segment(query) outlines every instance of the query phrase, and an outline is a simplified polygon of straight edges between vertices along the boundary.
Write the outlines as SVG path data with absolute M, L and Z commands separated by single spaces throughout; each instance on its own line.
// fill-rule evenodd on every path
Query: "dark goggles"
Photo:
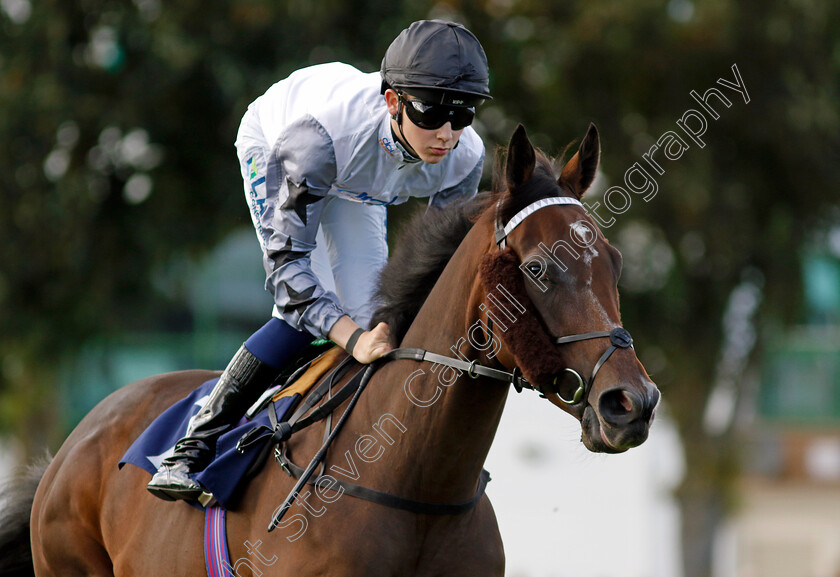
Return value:
M 442 127 L 446 122 L 450 122 L 453 130 L 460 130 L 470 125 L 473 121 L 476 111 L 474 107 L 460 107 L 437 104 L 430 104 L 418 99 L 407 99 L 400 94 L 400 100 L 405 103 L 406 114 L 413 123 L 420 128 L 432 130 Z

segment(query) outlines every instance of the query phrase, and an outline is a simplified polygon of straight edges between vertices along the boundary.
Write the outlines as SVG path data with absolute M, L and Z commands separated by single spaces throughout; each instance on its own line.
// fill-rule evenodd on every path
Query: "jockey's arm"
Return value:
M 331 340 L 346 350 L 348 342 L 359 327 L 343 310 L 333 294 L 324 290 L 311 268 L 309 256 L 314 247 L 323 202 L 335 177 L 335 159 L 331 141 L 321 138 L 323 133 L 312 128 L 316 126 L 311 118 L 304 118 L 285 133 L 275 150 L 281 180 L 277 183 L 285 200 L 274 207 L 274 217 L 270 225 L 275 229 L 266 252 L 266 269 L 277 309 L 287 322 L 297 328 Z M 353 345 L 352 354 L 359 362 L 370 363 L 390 350 L 388 325 L 381 323 L 370 331 L 363 332 Z
M 276 311 L 292 327 L 322 338 L 328 338 L 328 331 L 345 313 L 334 294 L 324 289 L 312 269 L 310 256 L 316 245 L 316 237 L 325 200 L 336 174 L 335 158 L 332 143 L 311 117 L 303 117 L 288 127 L 274 145 L 267 170 L 268 208 L 264 211 L 269 216 L 261 221 L 263 235 L 266 239 L 264 249 L 264 263 L 267 275 L 266 288 L 273 294 Z

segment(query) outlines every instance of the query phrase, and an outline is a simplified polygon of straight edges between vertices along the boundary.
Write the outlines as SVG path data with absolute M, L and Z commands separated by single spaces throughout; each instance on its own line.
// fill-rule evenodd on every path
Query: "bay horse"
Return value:
M 342 494 L 335 484 L 320 482 L 302 492 L 284 520 L 269 534 L 265 528 L 296 481 L 271 461 L 249 483 L 235 508 L 227 512 L 231 564 L 226 574 L 250 575 L 366 577 L 504 575 L 503 547 L 491 503 L 477 488 L 511 386 L 533 388 L 581 423 L 581 442 L 592 452 L 620 453 L 645 441 L 660 397 L 621 327 L 617 286 L 622 259 L 583 209 L 580 200 L 594 178 L 601 152 L 597 130 L 591 124 L 577 151 L 557 177 L 547 157 L 535 150 L 521 125 L 512 135 L 504 165 L 497 163 L 494 191 L 460 208 L 434 212 L 412 224 L 383 273 L 379 317 L 390 324 L 393 343 L 403 350 L 422 348 L 452 362 L 431 363 L 407 358 L 385 363 L 374 374 L 326 456 L 323 470 L 396 497 L 432 504 L 475 503 L 457 514 L 415 513 Z M 74 429 L 42 475 L 31 510 L 31 565 L 36 577 L 204 576 L 203 513 L 188 503 L 157 500 L 146 491 L 148 474 L 136 467 L 117 468 L 121 455 L 158 414 L 219 373 L 195 370 L 154 376 L 121 388 L 99 403 Z M 312 426 L 295 434 L 286 444 L 288 457 L 302 465 L 321 447 L 323 432 Z M 0 576 L 31 574 L 4 570 L 0 560 Z

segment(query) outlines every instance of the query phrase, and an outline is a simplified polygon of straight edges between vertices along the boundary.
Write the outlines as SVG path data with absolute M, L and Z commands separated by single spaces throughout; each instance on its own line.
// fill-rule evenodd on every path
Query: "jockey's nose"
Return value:
M 447 141 L 451 140 L 453 136 L 453 132 L 451 124 L 448 120 L 447 122 L 438 129 L 437 134 L 438 138 L 443 141 Z

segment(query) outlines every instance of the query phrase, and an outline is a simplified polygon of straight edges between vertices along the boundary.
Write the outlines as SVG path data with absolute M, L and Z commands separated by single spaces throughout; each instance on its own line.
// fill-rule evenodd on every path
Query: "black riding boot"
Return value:
M 163 461 L 147 487 L 152 494 L 164 500 L 196 500 L 205 490 L 190 478 L 191 474 L 201 471 L 208 465 L 215 449 L 215 443 L 219 436 L 240 419 L 248 408 L 276 378 L 279 371 L 259 360 L 242 346 L 228 365 L 202 408 L 193 419 L 184 436 L 175 446 L 175 453 Z

